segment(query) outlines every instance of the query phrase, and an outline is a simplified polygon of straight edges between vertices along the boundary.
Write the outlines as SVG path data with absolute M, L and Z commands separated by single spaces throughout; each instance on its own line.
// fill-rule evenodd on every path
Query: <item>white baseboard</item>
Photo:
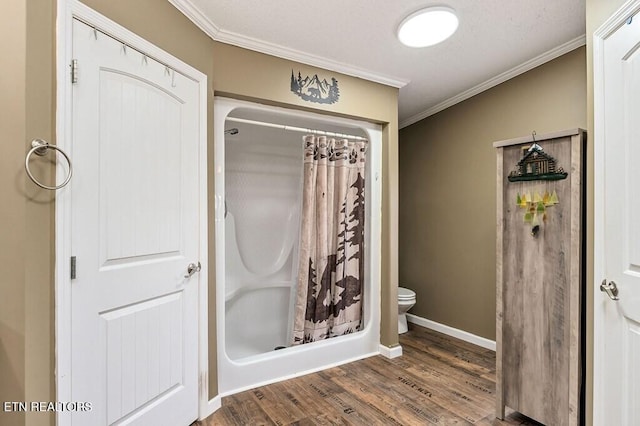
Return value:
M 222 396 L 218 395 L 210 400 L 202 406 L 202 411 L 199 416 L 199 420 L 203 420 L 211 415 L 215 412 L 220 408 L 221 408 L 221 404 Z
M 391 347 L 388 347 L 383 345 L 379 345 L 380 356 L 381 355 L 387 358 L 391 359 L 402 356 L 402 347 L 399 345 Z
M 496 342 L 473 334 L 465 331 L 461 330 L 420 317 L 419 316 L 407 313 L 406 315 L 408 322 L 451 336 L 487 349 L 495 351 L 496 349 Z

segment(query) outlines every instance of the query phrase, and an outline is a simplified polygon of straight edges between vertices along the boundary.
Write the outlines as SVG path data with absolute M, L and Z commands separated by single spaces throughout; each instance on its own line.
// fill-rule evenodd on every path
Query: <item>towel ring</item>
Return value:
M 44 189 L 53 190 L 61 189 L 69 183 L 73 173 L 71 160 L 68 156 L 62 149 L 43 140 L 39 139 L 34 139 L 31 143 L 32 148 L 27 154 L 25 160 L 25 168 L 28 176 L 36 185 Z M 36 180 L 36 179 L 31 172 L 29 166 L 29 160 L 31 155 L 35 153 L 36 155 L 41 156 L 45 155 L 48 149 L 51 149 L 57 151 L 63 155 L 69 166 L 69 171 L 67 176 L 61 184 L 56 186 L 48 186 L 43 184 Z

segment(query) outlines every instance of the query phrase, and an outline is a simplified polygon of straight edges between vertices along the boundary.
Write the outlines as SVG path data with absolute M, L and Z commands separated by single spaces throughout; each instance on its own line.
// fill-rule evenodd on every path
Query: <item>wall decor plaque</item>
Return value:
M 332 77 L 330 82 L 325 79 L 321 80 L 317 73 L 312 76 L 305 76 L 304 79 L 299 71 L 296 78 L 292 69 L 291 76 L 291 91 L 305 101 L 324 104 L 333 104 L 338 102 L 340 94 L 337 79 Z

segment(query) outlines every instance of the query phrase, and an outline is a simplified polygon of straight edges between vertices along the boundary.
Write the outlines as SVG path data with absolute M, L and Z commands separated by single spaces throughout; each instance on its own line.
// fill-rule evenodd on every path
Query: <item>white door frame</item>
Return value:
M 72 59 L 72 20 L 76 18 L 134 48 L 188 77 L 198 83 L 199 99 L 199 191 L 200 204 L 199 219 L 200 239 L 199 244 L 201 268 L 198 290 L 198 323 L 199 419 L 207 416 L 220 406 L 219 397 L 209 401 L 208 396 L 208 259 L 207 162 L 207 76 L 199 71 L 76 0 L 58 0 L 57 19 L 56 73 L 57 78 L 56 113 L 56 144 L 73 158 L 71 146 L 72 112 L 72 88 L 69 65 Z M 64 188 L 56 192 L 55 216 L 55 365 L 57 402 L 71 402 L 71 289 L 70 271 L 71 241 L 71 201 L 68 189 Z M 72 417 L 66 412 L 57 412 L 57 425 L 69 425 Z M 64 176 L 65 171 L 59 165 L 56 173 L 57 177 Z
M 640 0 L 629 0 L 600 26 L 594 33 L 593 38 L 594 130 L 594 254 L 593 311 L 594 336 L 593 353 L 593 425 L 607 425 L 605 408 L 606 396 L 603 391 L 602 381 L 607 369 L 607 362 L 598 342 L 603 341 L 605 330 L 603 322 L 605 317 L 602 304 L 598 296 L 600 282 L 606 277 L 605 264 L 605 185 L 604 178 L 605 156 L 604 89 L 604 42 L 609 37 L 631 17 L 640 11 Z

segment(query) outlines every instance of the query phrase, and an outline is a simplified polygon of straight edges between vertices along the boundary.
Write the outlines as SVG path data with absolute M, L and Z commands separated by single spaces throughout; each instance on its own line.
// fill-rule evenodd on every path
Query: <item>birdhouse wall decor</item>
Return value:
M 541 146 L 534 142 L 525 152 L 524 156 L 517 164 L 517 168 L 509 174 L 508 179 L 511 182 L 538 180 L 557 180 L 566 179 L 568 174 L 561 168 L 556 168 L 556 159 L 544 152 Z

